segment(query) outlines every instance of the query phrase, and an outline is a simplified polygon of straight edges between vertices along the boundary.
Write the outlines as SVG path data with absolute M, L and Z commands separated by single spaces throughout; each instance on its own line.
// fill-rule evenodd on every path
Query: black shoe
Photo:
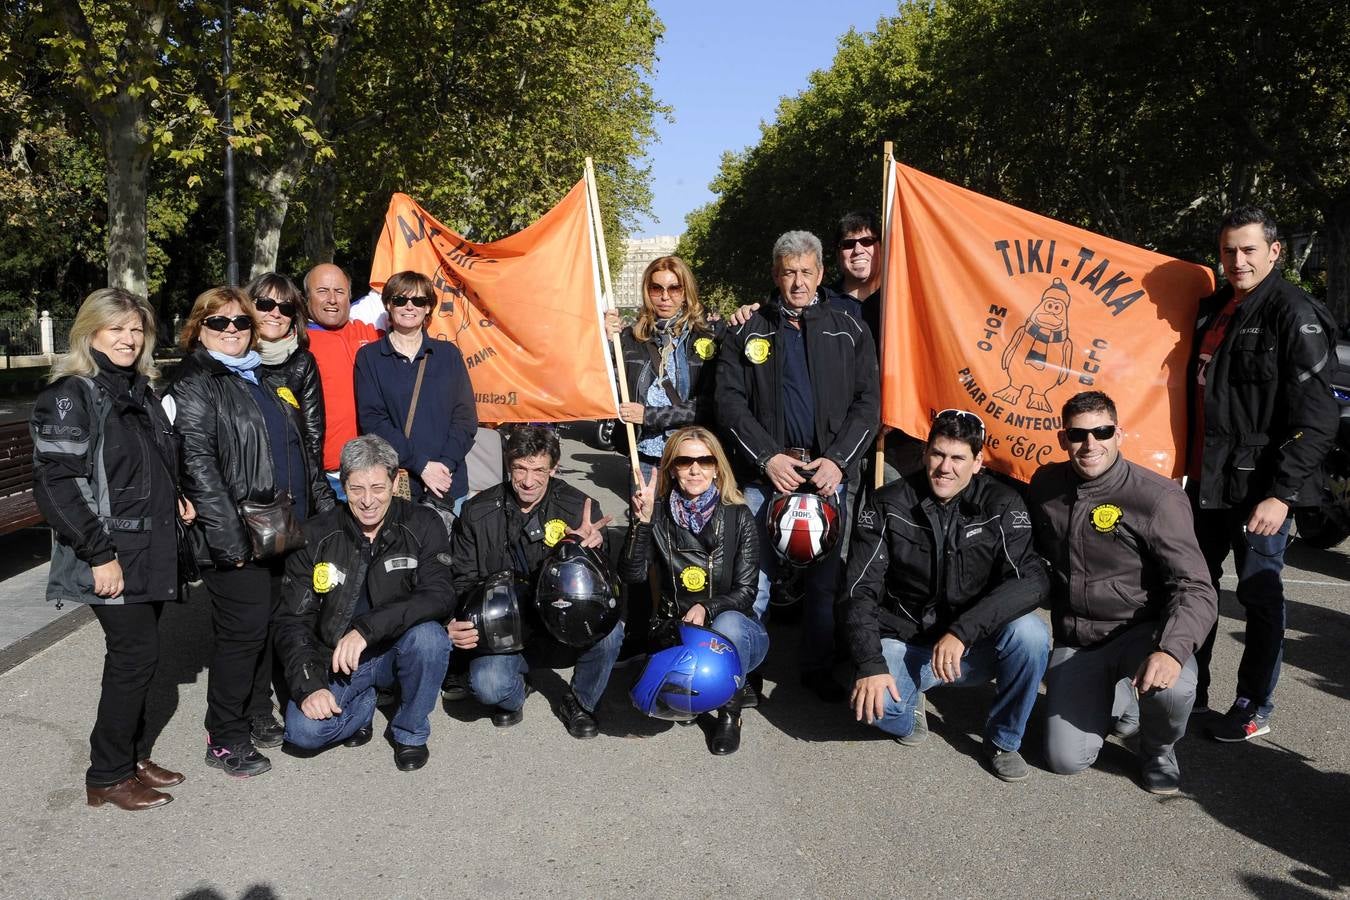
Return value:
M 208 741 L 205 762 L 209 766 L 221 769 L 228 775 L 242 778 L 251 777 L 265 773 L 271 769 L 270 760 L 256 750 L 249 741 L 234 745 L 215 744 Z
M 708 737 L 709 750 L 714 755 L 728 755 L 735 752 L 740 747 L 741 733 L 741 713 L 744 691 L 734 694 L 730 701 L 718 710 L 717 719 Z
M 364 745 L 370 742 L 373 736 L 373 724 L 367 724 L 359 729 L 354 733 L 342 742 L 342 746 L 349 748 L 356 748 Z
M 501 728 L 510 727 L 520 723 L 523 719 L 523 708 L 514 710 L 509 710 L 499 706 L 494 707 L 490 715 L 492 723 L 495 727 Z
M 561 716 L 570 735 L 578 739 L 589 739 L 598 736 L 598 722 L 594 715 L 585 709 L 570 690 L 564 697 L 560 706 Z
M 441 692 L 441 698 L 448 702 L 457 702 L 467 699 L 471 692 L 468 683 L 468 677 L 466 673 L 452 671 L 447 673 L 443 681 Z
M 848 691 L 836 681 L 829 670 L 812 670 L 814 671 L 803 672 L 800 678 L 801 684 L 815 692 L 819 699 L 824 702 L 831 703 L 843 702 L 848 696 Z
M 252 744 L 256 747 L 273 748 L 282 745 L 284 734 L 284 726 L 269 712 L 263 715 L 250 717 L 250 735 Z
M 397 768 L 401 771 L 414 771 L 424 766 L 429 758 L 429 750 L 426 745 L 406 745 L 393 740 L 394 757 Z
M 746 709 L 757 708 L 761 701 L 763 686 L 763 676 L 758 672 L 754 672 L 746 677 L 743 692 L 742 708 Z

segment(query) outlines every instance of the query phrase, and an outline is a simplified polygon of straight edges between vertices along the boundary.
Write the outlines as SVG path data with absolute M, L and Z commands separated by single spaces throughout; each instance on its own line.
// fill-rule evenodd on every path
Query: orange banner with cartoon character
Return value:
M 597 258 L 585 182 L 580 182 L 551 211 L 520 232 L 491 243 L 471 243 L 436 220 L 409 197 L 399 192 L 392 197 L 372 265 L 370 285 L 378 291 L 394 273 L 412 270 L 430 277 L 439 299 L 428 323 L 431 337 L 456 343 L 469 369 L 481 422 L 560 421 L 617 417 L 617 403 L 611 364 L 603 334 Z
M 1213 274 L 1207 269 L 1117 241 L 1011 206 L 895 163 L 890 186 L 881 370 L 883 423 L 924 438 L 936 412 L 953 407 L 977 413 L 986 425 L 985 463 L 1024 482 L 1044 462 L 1066 459 L 1057 439 L 1062 403 L 1079 391 L 1100 390 L 1109 394 L 1118 406 L 1123 455 L 1168 477 L 1180 476 L 1184 465 L 1186 398 L 1184 378 L 1198 300 L 1214 290 Z

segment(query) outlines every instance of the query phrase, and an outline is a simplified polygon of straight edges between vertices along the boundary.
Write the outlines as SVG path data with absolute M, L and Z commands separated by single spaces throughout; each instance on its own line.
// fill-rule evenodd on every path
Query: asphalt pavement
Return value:
M 211 642 L 207 606 L 201 590 L 163 616 L 163 657 L 149 699 L 156 760 L 189 776 L 168 807 L 138 814 L 84 806 L 83 778 L 101 671 L 102 634 L 88 622 L 0 675 L 0 897 L 273 898 L 336 897 L 980 897 L 1312 897 L 1344 895 L 1350 888 L 1350 546 L 1318 552 L 1296 545 L 1288 555 L 1289 634 L 1272 733 L 1243 745 L 1219 745 L 1194 733 L 1179 745 L 1184 793 L 1161 799 L 1138 788 L 1130 745 L 1111 739 L 1094 769 L 1067 779 L 1041 769 L 1039 709 L 1023 747 L 1035 770 L 1029 782 L 1005 785 L 980 764 L 980 733 L 992 688 L 936 690 L 929 695 L 931 738 L 909 749 L 854 723 L 844 707 L 824 704 L 795 684 L 795 625 L 772 624 L 765 704 L 746 712 L 741 752 L 720 759 L 707 753 L 703 731 L 642 718 L 625 696 L 637 668 L 616 671 L 600 709 L 601 737 L 584 743 L 570 738 L 552 711 L 569 673 L 536 672 L 522 725 L 498 731 L 474 701 L 448 704 L 434 715 L 430 763 L 418 773 L 397 772 L 385 741 L 304 758 L 268 750 L 274 770 L 253 780 L 234 780 L 204 765 L 205 664 Z M 609 512 L 623 510 L 624 459 L 568 440 L 562 474 L 575 483 L 589 482 Z M 1242 622 L 1229 579 L 1222 599 L 1214 702 L 1226 704 L 1240 654 Z M 37 568 L 0 583 L 0 606 L 13 603 L 42 572 Z

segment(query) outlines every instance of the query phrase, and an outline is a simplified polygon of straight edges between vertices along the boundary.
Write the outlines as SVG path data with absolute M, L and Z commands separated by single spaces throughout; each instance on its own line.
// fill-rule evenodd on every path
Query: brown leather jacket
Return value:
M 1051 569 L 1051 611 L 1056 644 L 1086 648 L 1103 642 L 1125 629 L 1143 622 L 1156 621 L 1155 646 L 1184 664 L 1206 638 L 1217 619 L 1217 597 L 1196 539 L 1189 500 L 1178 484 L 1120 457 L 1106 473 L 1088 482 L 1079 477 L 1068 462 L 1048 464 L 1035 472 L 1027 495 L 1037 548 Z

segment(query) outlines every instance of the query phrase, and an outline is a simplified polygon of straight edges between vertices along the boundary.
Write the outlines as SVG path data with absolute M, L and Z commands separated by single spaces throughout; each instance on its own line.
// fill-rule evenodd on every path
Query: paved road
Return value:
M 933 737 L 921 748 L 903 748 L 852 723 L 846 713 L 800 692 L 791 676 L 795 630 L 776 624 L 767 677 L 770 701 L 746 715 L 743 750 L 726 759 L 709 756 L 699 728 L 677 728 L 638 717 L 625 700 L 629 674 L 616 675 L 600 709 L 603 736 L 587 743 L 570 739 L 549 708 L 564 687 L 562 679 L 540 675 L 520 727 L 496 731 L 473 702 L 453 705 L 433 719 L 432 761 L 419 773 L 398 773 L 383 741 L 303 759 L 270 750 L 274 771 L 255 780 L 234 781 L 201 764 L 208 622 L 202 597 L 164 615 L 165 654 L 151 697 L 157 758 L 190 776 L 167 808 L 137 815 L 84 807 L 82 783 L 103 649 L 97 625 L 85 627 L 0 677 L 0 798 L 0 897 L 240 898 L 529 896 L 962 897 L 1306 897 L 1343 895 L 1350 886 L 1350 733 L 1350 558 L 1344 546 L 1332 553 L 1291 550 L 1289 642 L 1274 731 L 1265 739 L 1234 747 L 1189 737 L 1180 748 L 1185 794 L 1160 800 L 1135 786 L 1130 750 L 1112 742 L 1095 770 L 1069 779 L 1037 770 L 1030 782 L 1008 786 L 987 775 L 978 761 L 981 720 L 990 690 L 936 691 L 930 704 Z M 567 478 L 595 478 L 618 509 L 624 466 L 613 457 L 568 441 Z M 1240 610 L 1225 591 L 1215 665 L 1221 684 L 1233 680 L 1240 646 Z M 1033 723 L 1027 754 L 1037 764 L 1040 727 Z

